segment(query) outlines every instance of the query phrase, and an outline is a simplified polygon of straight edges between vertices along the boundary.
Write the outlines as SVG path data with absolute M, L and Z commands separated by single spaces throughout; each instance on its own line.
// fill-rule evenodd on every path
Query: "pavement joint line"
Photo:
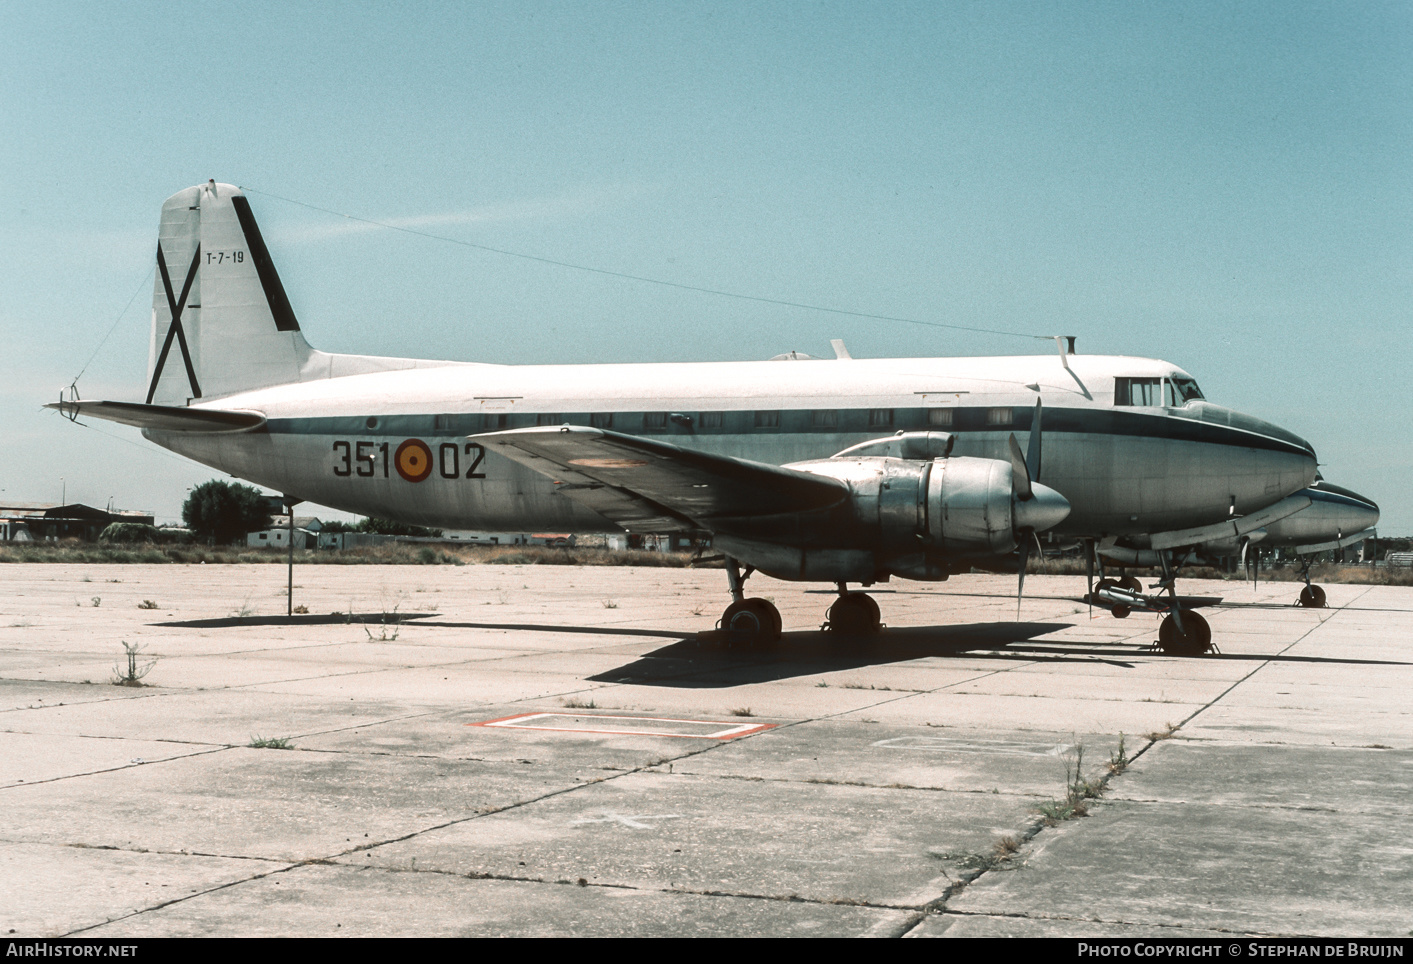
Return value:
M 311 859 L 301 863 L 305 865 L 317 864 L 390 873 L 435 874 L 471 880 L 487 880 L 560 886 L 594 887 L 648 893 L 712 897 L 810 904 L 824 906 L 854 906 L 880 910 L 923 911 L 926 904 L 904 904 L 884 903 L 852 898 L 814 898 L 797 894 L 766 894 L 743 891 L 727 891 L 673 886 L 655 887 L 624 883 L 563 878 L 555 879 L 488 872 L 458 872 L 439 868 L 399 867 L 368 864 L 344 863 L 334 860 Z
M 988 789 L 960 789 L 944 787 L 932 787 L 898 784 L 883 784 L 858 781 L 826 779 L 748 776 L 737 774 L 721 774 L 705 772 L 685 772 L 669 774 L 676 776 L 689 776 L 706 779 L 735 780 L 745 782 L 761 782 L 787 784 L 839 786 L 876 790 L 890 790 L 979 795 L 987 797 L 1034 798 L 1045 798 L 1045 794 L 1029 792 L 1012 792 L 997 794 Z
M 170 763 L 190 759 L 194 757 L 227 751 L 233 747 L 223 745 L 160 760 L 144 761 L 137 763 L 130 763 L 79 773 L 73 773 L 27 782 L 0 786 L 0 791 L 41 785 L 151 765 Z
M 1188 929 L 1190 925 L 1178 922 L 1162 921 L 1141 921 L 1053 914 L 1031 914 L 1022 912 L 988 911 L 972 911 L 941 908 L 935 912 L 935 916 L 944 916 L 974 918 L 995 918 L 1015 920 L 1052 921 L 1179 929 Z M 1215 926 L 1193 928 L 1221 934 L 1247 936 L 1278 936 L 1273 932 L 1269 935 L 1265 932 L 1240 930 Z

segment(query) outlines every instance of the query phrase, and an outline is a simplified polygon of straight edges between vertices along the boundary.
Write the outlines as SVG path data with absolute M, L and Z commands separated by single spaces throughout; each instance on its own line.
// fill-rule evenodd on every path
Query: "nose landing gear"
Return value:
M 882 629 L 881 614 L 878 604 L 872 597 L 863 592 L 848 592 L 845 583 L 839 583 L 840 595 L 828 610 L 827 623 L 828 629 L 833 633 L 843 635 L 875 635 Z
M 1186 656 L 1199 656 L 1215 649 L 1211 640 L 1212 635 L 1210 625 L 1199 613 L 1190 609 L 1181 609 L 1167 615 L 1160 624 L 1158 647 L 1165 655 Z
M 1302 567 L 1299 575 L 1304 579 L 1305 585 L 1300 592 L 1296 604 L 1306 608 L 1327 608 L 1326 593 L 1321 586 L 1311 584 L 1310 579 L 1311 560 L 1307 557 L 1302 559 Z

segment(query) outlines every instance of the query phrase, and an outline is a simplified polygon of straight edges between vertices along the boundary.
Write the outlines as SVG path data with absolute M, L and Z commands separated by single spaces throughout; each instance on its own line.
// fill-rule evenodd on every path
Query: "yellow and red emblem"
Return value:
M 400 444 L 395 452 L 394 463 L 397 473 L 408 482 L 420 482 L 429 476 L 433 468 L 432 454 L 426 443 L 419 439 L 408 439 Z

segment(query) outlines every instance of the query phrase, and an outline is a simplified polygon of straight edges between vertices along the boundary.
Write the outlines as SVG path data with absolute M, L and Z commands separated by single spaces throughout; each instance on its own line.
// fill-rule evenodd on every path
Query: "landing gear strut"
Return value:
M 828 627 L 831 632 L 843 635 L 876 635 L 881 629 L 881 613 L 876 601 L 865 592 L 848 592 L 846 582 L 837 584 L 840 595 L 828 611 Z
M 778 610 L 771 602 L 762 598 L 746 598 L 744 594 L 744 583 L 755 570 L 748 565 L 743 573 L 737 560 L 727 556 L 726 561 L 729 586 L 733 601 L 726 609 L 718 625 L 720 629 L 729 633 L 733 641 L 745 643 L 761 643 L 779 640 L 782 630 L 782 620 Z
M 1327 604 L 1325 591 L 1320 586 L 1311 584 L 1310 579 L 1311 560 L 1304 557 L 1300 574 L 1304 580 L 1305 584 L 1300 593 L 1296 605 L 1308 608 L 1326 608 Z
M 1167 589 L 1172 604 L 1170 612 L 1160 624 L 1158 646 L 1166 655 L 1185 656 L 1199 656 L 1215 649 L 1211 640 L 1211 629 L 1206 620 L 1194 610 L 1181 607 L 1175 592 L 1175 584 L 1177 569 L 1171 552 L 1159 552 L 1163 570 L 1163 581 L 1159 584 Z

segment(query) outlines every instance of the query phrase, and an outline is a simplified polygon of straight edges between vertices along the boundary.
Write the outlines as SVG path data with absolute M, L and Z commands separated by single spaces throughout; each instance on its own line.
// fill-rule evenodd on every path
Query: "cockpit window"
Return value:
M 1117 377 L 1115 381 L 1115 406 L 1159 406 L 1160 400 L 1161 378 Z
M 1167 379 L 1141 377 L 1120 377 L 1115 379 L 1115 406 L 1179 407 L 1191 400 L 1204 398 L 1194 379 L 1186 376 L 1175 376 Z
M 1200 400 L 1205 398 L 1194 379 L 1184 376 L 1174 376 L 1168 381 L 1176 401 L 1170 401 L 1169 405 L 1180 405 L 1192 400 Z

